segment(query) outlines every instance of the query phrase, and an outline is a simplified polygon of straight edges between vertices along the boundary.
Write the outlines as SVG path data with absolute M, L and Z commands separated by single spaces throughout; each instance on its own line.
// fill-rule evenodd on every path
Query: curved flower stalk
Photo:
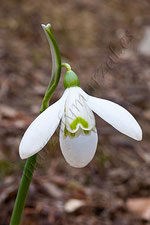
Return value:
M 46 144 L 52 136 L 61 121 L 60 136 L 59 134 L 60 147 L 63 155 L 67 162 L 72 166 L 77 168 L 81 168 L 87 165 L 91 161 L 95 154 L 97 146 L 98 141 L 98 137 L 96 127 L 95 120 L 93 112 L 95 113 L 119 131 L 124 134 L 138 141 L 142 140 L 142 131 L 139 125 L 132 115 L 125 109 L 121 106 L 117 104 L 110 101 L 99 98 L 93 97 L 85 93 L 79 86 L 79 81 L 77 75 L 70 69 L 68 70 L 64 78 L 64 86 L 66 89 L 63 95 L 57 102 L 52 105 L 35 119 L 31 124 L 25 133 L 21 141 L 19 151 L 21 158 L 23 159 L 27 158 L 40 151 Z

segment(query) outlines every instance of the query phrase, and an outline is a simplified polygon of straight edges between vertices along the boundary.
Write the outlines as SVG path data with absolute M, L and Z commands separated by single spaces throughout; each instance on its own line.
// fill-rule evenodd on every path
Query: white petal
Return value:
M 72 136 L 68 135 L 65 137 L 64 136 L 62 129 L 60 129 L 60 145 L 62 153 L 66 161 L 73 167 L 80 168 L 84 167 L 92 160 L 94 156 L 96 151 L 97 145 L 98 140 L 97 131 L 90 131 L 90 133 L 88 134 L 84 134 L 84 132 L 83 132 L 78 135 L 77 136 L 77 133 L 75 137 L 70 137 Z
M 142 131 L 139 125 L 132 115 L 125 109 L 119 105 L 110 101 L 94 97 L 90 96 L 88 96 L 87 101 L 87 103 L 91 109 L 92 110 L 104 120 L 110 124 L 122 133 L 134 139 L 139 141 L 142 140 Z
M 21 141 L 19 148 L 19 153 L 21 158 L 24 159 L 29 157 L 33 155 L 42 149 L 46 144 L 55 131 L 57 127 L 64 112 L 64 106 L 68 91 L 66 90 L 63 95 L 57 102 L 50 106 L 33 121 L 26 131 Z

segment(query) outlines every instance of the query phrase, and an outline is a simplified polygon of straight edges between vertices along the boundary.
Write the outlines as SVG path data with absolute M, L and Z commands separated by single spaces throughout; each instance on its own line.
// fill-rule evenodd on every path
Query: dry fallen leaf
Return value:
M 144 117 L 148 120 L 150 120 L 150 110 L 148 109 L 149 110 L 145 110 L 143 113 Z
M 17 111 L 13 108 L 6 105 L 1 105 L 0 112 L 0 114 L 2 117 L 13 118 L 17 116 Z
M 4 189 L 0 196 L 0 204 L 1 204 L 10 196 L 14 193 L 17 192 L 17 185 L 15 184 L 13 185 L 12 185 Z
M 46 190 L 49 194 L 55 198 L 61 198 L 63 195 L 63 193 L 60 188 L 59 188 L 55 185 L 51 183 L 46 183 L 42 184 L 42 185 Z
M 128 210 L 134 213 L 140 218 L 150 221 L 150 198 L 135 198 L 133 199 L 128 199 L 127 204 L 127 206 Z
M 64 206 L 64 208 L 67 213 L 71 213 L 75 211 L 81 207 L 85 205 L 85 201 L 76 199 L 71 199 L 69 200 L 68 200 Z

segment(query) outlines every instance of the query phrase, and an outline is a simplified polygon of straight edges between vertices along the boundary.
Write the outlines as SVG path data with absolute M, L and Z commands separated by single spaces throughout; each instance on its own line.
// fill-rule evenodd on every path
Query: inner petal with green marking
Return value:
M 81 124 L 83 128 L 87 129 L 88 127 L 88 122 L 84 119 L 81 117 L 76 117 L 72 122 L 70 125 L 70 127 L 72 130 L 76 130 L 77 129 L 77 125 L 80 124 Z
M 78 91 L 79 89 L 76 87 L 71 87 L 70 90 L 71 90 L 71 94 L 69 95 L 68 96 L 66 100 L 64 112 L 64 115 L 62 119 L 63 123 L 63 126 L 64 136 L 67 136 L 68 134 L 73 137 L 79 134 L 78 130 L 79 131 L 83 133 L 88 135 L 91 130 L 95 127 L 95 120 L 94 115 L 90 108 L 88 106 L 85 99 L 84 98 Z

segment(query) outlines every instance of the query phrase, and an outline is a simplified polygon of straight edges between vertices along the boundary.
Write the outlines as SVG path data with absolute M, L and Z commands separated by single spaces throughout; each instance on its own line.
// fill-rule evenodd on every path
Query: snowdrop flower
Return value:
M 63 95 L 57 102 L 50 106 L 41 114 L 33 121 L 26 131 L 20 143 L 19 152 L 22 159 L 28 158 L 41 150 L 46 144 L 52 136 L 61 121 L 60 133 L 59 138 L 61 151 L 66 161 L 72 166 L 77 168 L 81 168 L 87 165 L 91 161 L 95 154 L 97 146 L 98 141 L 98 137 L 96 127 L 95 120 L 93 112 L 95 113 L 112 126 L 122 133 L 136 140 L 140 141 L 142 138 L 142 131 L 139 125 L 131 114 L 125 109 L 119 105 L 110 101 L 99 98 L 93 97 L 85 93 L 79 86 L 79 81 L 77 75 L 71 70 L 66 73 L 64 78 L 64 82 L 65 90 Z

